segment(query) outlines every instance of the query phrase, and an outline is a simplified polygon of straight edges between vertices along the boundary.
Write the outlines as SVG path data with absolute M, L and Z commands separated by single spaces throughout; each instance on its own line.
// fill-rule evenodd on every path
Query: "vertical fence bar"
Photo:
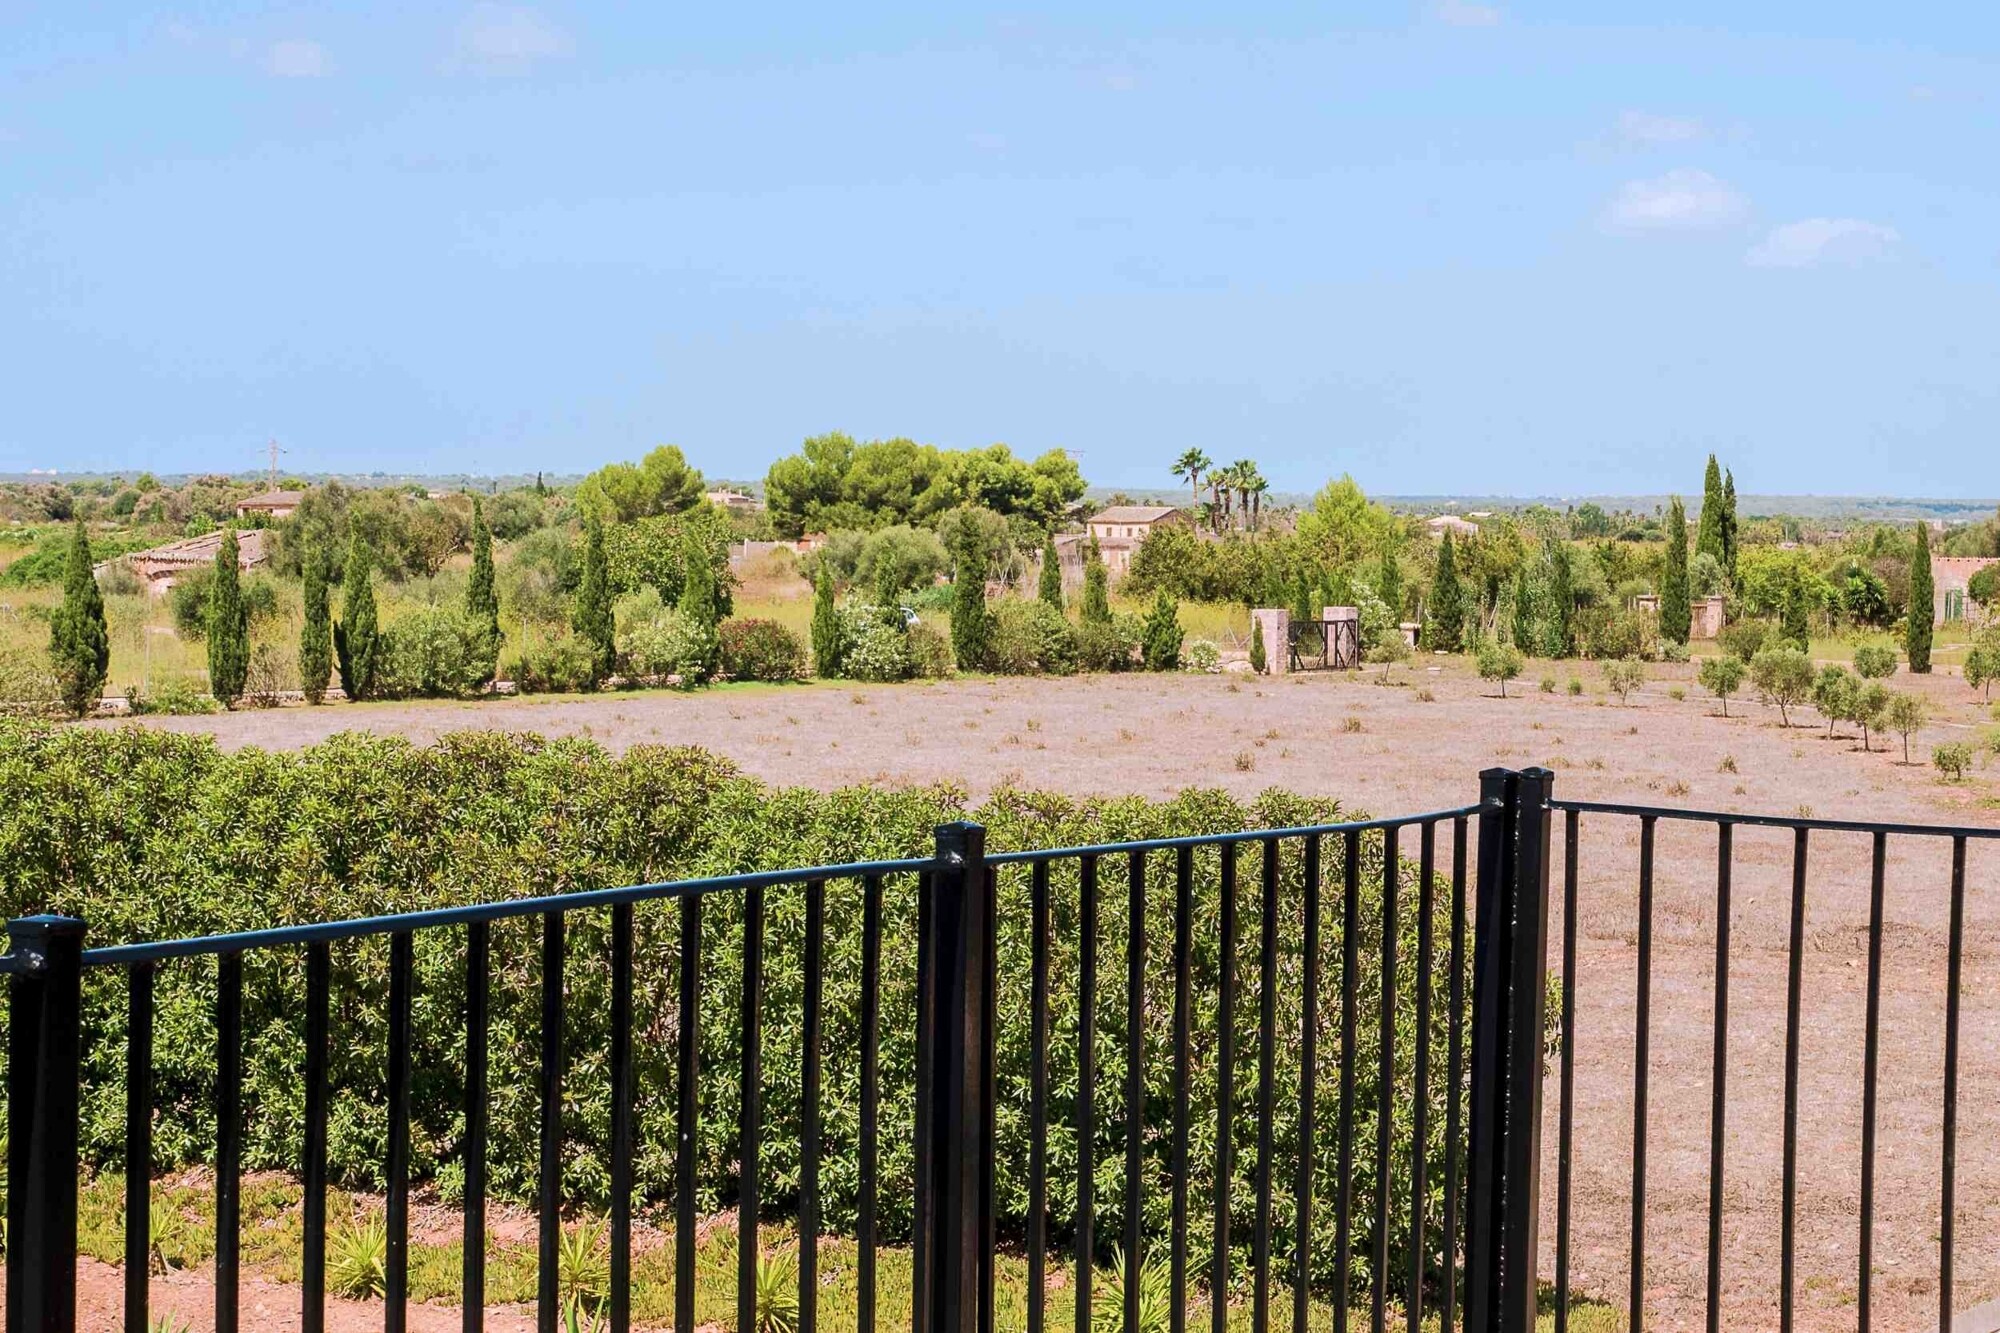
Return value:
M 124 1316 L 127 1333 L 150 1333 L 148 1312 L 151 1245 L 150 1228 L 150 1190 L 152 1169 L 154 964 L 144 960 L 128 968 L 128 1037 L 126 1066 Z
M 1872 1312 L 1873 1220 L 1882 943 L 1884 919 L 1886 834 L 1878 831 L 1873 835 L 1862 1124 L 1862 1155 L 1860 1189 L 1860 1231 L 1857 1312 L 1859 1333 L 1870 1333 Z
M 1467 1248 L 1467 1327 L 1485 1333 L 1532 1333 L 1537 1315 L 1539 1181 L 1548 901 L 1549 796 L 1552 774 L 1532 768 L 1519 774 L 1492 769 L 1482 776 L 1480 867 L 1476 929 L 1471 1152 L 1472 1185 Z
M 931 1062 L 931 1125 L 934 1141 L 931 1153 L 929 1275 L 921 1285 L 929 1305 L 923 1323 L 930 1333 L 976 1333 L 987 1301 L 981 1250 L 983 1191 L 979 1159 L 983 1127 L 985 1001 L 981 993 L 989 974 L 990 933 L 986 928 L 989 873 L 985 863 L 983 828 L 960 822 L 937 829 L 937 870 L 932 874 L 931 949 L 927 1006 L 932 1012 L 929 1048 L 918 1056 Z
M 1344 834 L 1343 848 L 1344 874 L 1342 920 L 1340 1091 L 1336 1193 L 1335 1329 L 1340 1333 L 1348 1330 L 1352 1256 L 1351 1225 L 1356 1067 L 1359 943 L 1361 835 L 1351 829 Z
M 464 1204 L 462 1254 L 462 1333 L 480 1333 L 484 1330 L 490 1001 L 490 924 L 482 920 L 468 923 L 466 943 L 464 1138 L 462 1149 L 464 1180 Z
M 611 910 L 609 1074 L 611 1097 L 610 1239 L 608 1313 L 611 1333 L 628 1333 L 630 1322 L 632 1192 L 634 1185 L 633 1097 L 634 1093 L 632 1036 L 633 1018 L 633 906 L 629 902 L 615 904 Z
M 879 1143 L 879 1033 L 880 1025 L 882 876 L 871 873 L 863 878 L 861 1014 L 861 1073 L 857 1218 L 857 1333 L 874 1333 L 876 1316 L 876 1264 Z
M 1217 1026 L 1217 1088 L 1213 1244 L 1210 1274 L 1212 1333 L 1228 1333 L 1229 1258 L 1233 1136 L 1237 919 L 1236 880 L 1237 844 L 1231 841 L 1221 847 L 1220 920 Z
M 744 890 L 743 956 L 740 1001 L 741 1062 L 740 1067 L 738 1141 L 738 1256 L 737 1329 L 750 1329 L 756 1327 L 757 1267 L 761 1254 L 759 1235 L 761 1100 L 761 1007 L 763 991 L 764 896 L 761 884 Z
M 1253 1329 L 1255 1333 L 1268 1331 L 1275 1140 L 1275 1068 L 1278 941 L 1279 844 L 1275 838 L 1261 842 L 1261 868 L 1259 992 L 1258 1135 L 1256 1222 L 1254 1245 Z
M 1320 910 L 1321 836 L 1312 833 L 1305 839 L 1303 873 L 1303 967 L 1300 1036 L 1300 1096 L 1298 1112 L 1298 1155 L 1295 1184 L 1295 1229 L 1292 1285 L 1293 1303 L 1292 1333 L 1307 1333 L 1310 1303 L 1312 1200 L 1315 1129 L 1314 1118 L 1317 1078 L 1317 1004 L 1320 981 Z
M 1049 862 L 1040 859 L 1032 864 L 1030 884 L 1031 951 L 1029 1156 L 1028 1209 L 1026 1229 L 1028 1280 L 1027 1333 L 1045 1333 L 1046 1275 L 1049 988 Z
M 1801 827 L 1795 833 L 1790 915 L 1782 1170 L 1781 1175 L 1781 1333 L 1792 1333 L 1794 1316 L 1797 1119 L 1802 976 L 1802 961 L 1809 840 L 1808 829 Z
M 919 874 L 917 913 L 917 999 L 915 1019 L 916 1058 L 913 1080 L 915 1096 L 913 1145 L 912 1318 L 912 1333 L 926 1333 L 933 1266 L 928 1252 L 935 1223 L 935 1208 L 932 1193 L 932 1086 L 934 1081 L 931 1063 L 934 1000 L 937 989 L 933 974 L 936 966 L 932 949 L 934 873 L 926 871 Z
M 702 929 L 702 896 L 690 893 L 680 900 L 680 952 L 678 981 L 676 1099 L 676 1160 L 674 1333 L 695 1333 L 696 1203 L 700 1060 L 699 1019 Z
M 537 1333 L 558 1333 L 560 1298 L 559 1250 L 561 1235 L 561 1093 L 563 1062 L 563 1011 L 565 952 L 565 919 L 559 910 L 542 915 L 539 1107 L 539 1166 L 537 1188 L 538 1233 Z
M 216 1333 L 236 1333 L 238 1325 L 238 1285 L 240 1238 L 240 1171 L 242 1128 L 242 954 L 231 952 L 218 955 L 217 1040 L 217 1148 L 215 1194 L 215 1288 L 214 1297 Z
M 1421 1333 L 1424 1284 L 1428 1260 L 1425 1221 L 1427 1190 L 1427 1142 L 1430 1089 L 1429 1060 L 1434 942 L 1434 911 L 1432 885 L 1435 868 L 1435 823 L 1427 822 L 1421 826 L 1418 893 L 1418 940 L 1415 967 L 1414 1098 L 1412 1112 L 1411 1216 L 1410 1223 L 1410 1270 L 1406 1309 L 1409 1333 Z
M 1463 1058 L 1464 978 L 1468 820 L 1461 815 L 1454 820 L 1454 844 L 1451 895 L 1449 1004 L 1447 1065 L 1450 1093 L 1447 1103 L 1444 1210 L 1444 1274 L 1440 1321 L 1440 1333 L 1453 1333 L 1458 1306 L 1457 1250 L 1461 1242 L 1459 1211 L 1461 1179 L 1460 1143 L 1464 1069 Z
M 1563 895 L 1563 916 L 1559 1124 L 1555 1333 L 1568 1333 L 1570 1306 L 1570 1267 L 1574 1085 L 1576 950 L 1580 814 L 1572 809 L 1565 814 L 1565 849 Z
M 975 881 L 981 915 L 979 923 L 983 973 L 979 980 L 980 1038 L 978 1088 L 980 1130 L 978 1144 L 979 1231 L 978 1240 L 978 1333 L 995 1333 L 995 1265 L 997 1230 L 997 1203 L 995 1149 L 997 1138 L 996 1089 L 997 1065 L 998 869 L 985 868 Z
M 1085 854 L 1080 863 L 1079 920 L 1078 1096 L 1075 1110 L 1078 1168 L 1075 1232 L 1075 1333 L 1091 1333 L 1093 1312 L 1091 1298 L 1094 1246 L 1096 980 L 1098 903 L 1097 857 Z
M 1951 1333 L 1954 1311 L 1955 1172 L 1957 1125 L 1958 1067 L 1966 850 L 1966 837 L 1953 838 L 1944 1065 L 1940 1221 L 1940 1288 L 1939 1333 Z
M 413 978 L 412 938 L 407 930 L 391 935 L 386 1085 L 388 1118 L 386 1223 L 387 1241 L 384 1269 L 385 1306 L 384 1333 L 404 1333 L 407 1323 L 409 1260 L 409 1212 L 411 1025 Z
M 1388 1291 L 1391 1162 L 1395 1111 L 1394 1062 L 1395 1011 L 1398 962 L 1399 828 L 1392 826 L 1383 831 L 1383 850 L 1379 1000 L 1374 1242 L 1372 1269 L 1371 1327 L 1375 1333 L 1385 1333 Z
M 1649 1081 L 1653 892 L 1656 816 L 1642 816 L 1641 833 L 1636 1011 L 1635 1016 L 1634 1103 L 1628 1315 L 1628 1333 L 1643 1333 L 1645 1296 L 1645 1247 L 1648 1120 L 1647 1097 Z
M 1128 856 L 1128 888 L 1125 1104 L 1126 1120 L 1124 1216 L 1124 1245 L 1128 1277 L 1122 1286 L 1124 1333 L 1139 1333 L 1141 1284 L 1135 1279 L 1142 1266 L 1143 1182 L 1142 1161 L 1145 1115 L 1145 1094 L 1143 1053 L 1145 1013 L 1144 978 L 1146 947 L 1145 895 L 1146 855 L 1135 851 Z
M 80 919 L 38 916 L 9 922 L 10 951 L 33 969 L 15 972 L 10 979 L 7 1300 L 8 1329 L 40 1333 L 75 1333 L 79 1096 L 81 1065 L 81 956 L 85 927 Z
M 330 945 L 320 940 L 306 945 L 306 1030 L 304 1106 L 305 1117 L 302 1170 L 302 1204 L 303 1222 L 301 1323 L 302 1333 L 323 1333 L 325 1318 L 327 1135 L 329 1109 L 328 1084 L 330 983 Z
M 825 882 L 813 879 L 806 884 L 801 1046 L 802 1066 L 800 1120 L 800 1188 L 798 1208 L 798 1333 L 817 1333 L 818 1258 L 820 1217 L 821 1083 L 824 906 Z
M 1717 880 L 1717 924 L 1714 990 L 1710 1166 L 1707 1273 L 1707 1333 L 1721 1333 L 1721 1255 L 1725 1159 L 1726 1099 L 1728 1064 L 1728 1019 L 1733 825 L 1725 821 L 1718 825 Z
M 1170 1257 L 1170 1333 L 1186 1333 L 1190 1155 L 1189 1148 L 1190 1112 L 1192 918 L 1193 914 L 1193 847 L 1176 848 L 1173 983 L 1173 1034 L 1174 1088 Z

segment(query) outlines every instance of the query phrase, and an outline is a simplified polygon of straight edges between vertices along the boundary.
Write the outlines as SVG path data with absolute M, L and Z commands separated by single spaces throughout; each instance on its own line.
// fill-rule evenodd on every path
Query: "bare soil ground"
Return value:
M 145 725 L 214 732 L 225 746 L 298 747 L 338 730 L 363 729 L 424 739 L 467 726 L 588 735 L 609 746 L 683 742 L 710 747 L 771 782 L 821 785 L 958 781 L 979 793 L 1009 782 L 1086 793 L 1166 794 L 1196 784 L 1250 794 L 1269 785 L 1330 795 L 1375 814 L 1414 812 L 1473 800 L 1483 767 L 1553 767 L 1558 796 L 1792 815 L 2000 826 L 1994 767 L 1947 786 L 1926 767 L 1904 767 L 1894 738 L 1865 754 L 1802 710 L 1788 730 L 1773 711 L 1739 701 L 1725 720 L 1682 668 L 1664 667 L 1628 707 L 1603 699 L 1592 670 L 1585 697 L 1537 693 L 1538 663 L 1500 699 L 1458 667 L 1433 672 L 1421 662 L 1390 689 L 1365 678 L 1136 676 L 874 687 L 822 686 L 552 700 L 364 706 L 145 721 Z M 1873 1298 L 1875 1328 L 1934 1327 L 1938 1311 L 1939 1201 L 1949 844 L 1898 837 L 1888 843 L 1882 983 Z M 1865 835 L 1818 834 L 1811 843 L 1804 954 L 1797 1252 L 1800 1329 L 1855 1328 L 1871 842 Z M 1705 1306 L 1716 909 L 1716 832 L 1698 823 L 1659 825 L 1649 1090 L 1646 1302 L 1654 1328 L 1699 1327 Z M 1724 1326 L 1759 1330 L 1777 1325 L 1784 1049 L 1792 837 L 1787 830 L 1737 829 L 1728 1006 L 1728 1084 L 1721 1282 Z M 1636 821 L 1590 816 L 1581 821 L 1576 1034 L 1574 1284 L 1622 1305 L 1629 1273 L 1633 1141 L 1638 829 Z M 1959 1106 L 1955 1310 L 2000 1294 L 2000 843 L 1972 842 L 1968 856 Z M 1940 719 L 1912 748 L 1923 763 L 1932 741 L 1968 738 L 1981 718 L 1961 680 L 1914 681 L 1939 704 Z M 1547 1094 L 1542 1267 L 1553 1274 L 1557 1099 L 1553 1068 Z

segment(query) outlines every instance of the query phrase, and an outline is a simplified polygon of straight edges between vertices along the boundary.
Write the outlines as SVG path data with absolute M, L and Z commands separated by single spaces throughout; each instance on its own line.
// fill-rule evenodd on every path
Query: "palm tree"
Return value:
M 1248 526 L 1253 532 L 1258 526 L 1261 514 L 1261 496 L 1269 490 L 1269 484 L 1253 462 L 1247 460 L 1240 465 L 1245 471 L 1238 485 L 1243 489 L 1249 505 Z
M 1248 460 L 1238 460 L 1229 465 L 1227 470 L 1228 484 L 1235 497 L 1235 509 L 1243 518 L 1247 524 L 1251 517 L 1250 506 L 1255 485 L 1258 480 L 1255 464 Z
M 1192 502 L 1198 507 L 1200 500 L 1199 480 L 1212 466 L 1212 460 L 1199 448 L 1191 447 L 1183 451 L 1176 461 L 1173 469 L 1175 474 L 1186 478 L 1190 482 Z

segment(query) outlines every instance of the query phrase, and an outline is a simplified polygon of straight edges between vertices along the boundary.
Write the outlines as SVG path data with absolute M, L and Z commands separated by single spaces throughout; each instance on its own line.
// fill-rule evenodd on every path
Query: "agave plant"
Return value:
M 344 1225 L 334 1230 L 328 1238 L 329 1258 L 326 1277 L 328 1285 L 336 1294 L 351 1298 L 382 1297 L 386 1292 L 387 1230 L 385 1223 L 379 1216 Z
M 755 1333 L 796 1333 L 799 1317 L 796 1260 L 784 1255 L 760 1256 L 757 1261 L 755 1285 Z
M 184 1248 L 188 1228 L 186 1219 L 180 1209 L 165 1199 L 152 1199 L 149 1208 L 149 1257 L 155 1272 L 164 1273 L 173 1270 L 184 1256 Z
M 558 1239 L 557 1254 L 558 1283 L 563 1294 L 562 1307 L 566 1333 L 594 1333 L 603 1326 L 609 1287 L 609 1241 L 607 1228 L 580 1225 L 564 1229 Z
M 1171 1268 L 1158 1253 L 1148 1253 L 1138 1262 L 1135 1274 L 1121 1247 L 1114 1252 L 1110 1281 L 1095 1288 L 1092 1304 L 1093 1333 L 1123 1333 L 1125 1297 L 1129 1282 L 1136 1282 L 1138 1294 L 1137 1333 L 1169 1333 L 1172 1322 Z

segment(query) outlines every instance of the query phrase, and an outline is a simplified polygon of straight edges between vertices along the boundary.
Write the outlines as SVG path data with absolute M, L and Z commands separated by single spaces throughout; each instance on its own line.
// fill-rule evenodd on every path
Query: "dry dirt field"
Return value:
M 1628 707 L 1605 699 L 1591 669 L 1584 698 L 1536 692 L 1537 663 L 1503 701 L 1459 669 L 1434 674 L 1419 664 L 1386 689 L 1367 678 L 1142 676 L 1061 680 L 969 680 L 937 685 L 728 689 L 701 694 L 328 708 L 151 721 L 147 725 L 215 732 L 225 745 L 291 746 L 355 727 L 424 739 L 467 726 L 588 735 L 613 748 L 646 741 L 707 745 L 771 782 L 828 785 L 956 780 L 978 792 L 1009 782 L 1087 793 L 1161 793 L 1207 784 L 1246 794 L 1270 785 L 1329 794 L 1378 815 L 1468 803 L 1482 767 L 1549 765 L 1559 796 L 1743 811 L 2000 827 L 2000 767 L 1980 768 L 1961 786 L 1897 763 L 1900 746 L 1863 755 L 1849 738 L 1828 741 L 1809 711 L 1782 730 L 1775 711 L 1739 701 L 1724 720 L 1681 668 L 1663 667 Z M 1873 1324 L 1886 1330 L 1936 1326 L 1948 844 L 1893 837 L 1887 852 Z M 1715 832 L 1704 825 L 1661 823 L 1655 910 L 1649 1134 L 1648 1301 L 1652 1327 L 1698 1328 L 1704 1308 L 1715 935 Z M 1854 1328 L 1870 848 L 1867 836 L 1818 834 L 1812 842 L 1806 924 L 1798 1222 L 1799 1328 Z M 1791 833 L 1745 828 L 1736 831 L 1722 1280 L 1725 1326 L 1763 1330 L 1777 1325 L 1782 1103 Z M 1575 1286 L 1623 1306 L 1628 1279 L 1638 841 L 1637 821 L 1588 816 L 1582 822 L 1577 999 Z M 1972 843 L 1968 861 L 1959 1114 L 1956 1309 L 2000 1296 L 2000 858 L 2000 843 Z M 1949 716 L 1918 740 L 1917 759 L 1979 718 L 1960 680 L 1919 681 Z M 1552 1274 L 1556 1086 L 1547 1090 L 1544 1271 Z

